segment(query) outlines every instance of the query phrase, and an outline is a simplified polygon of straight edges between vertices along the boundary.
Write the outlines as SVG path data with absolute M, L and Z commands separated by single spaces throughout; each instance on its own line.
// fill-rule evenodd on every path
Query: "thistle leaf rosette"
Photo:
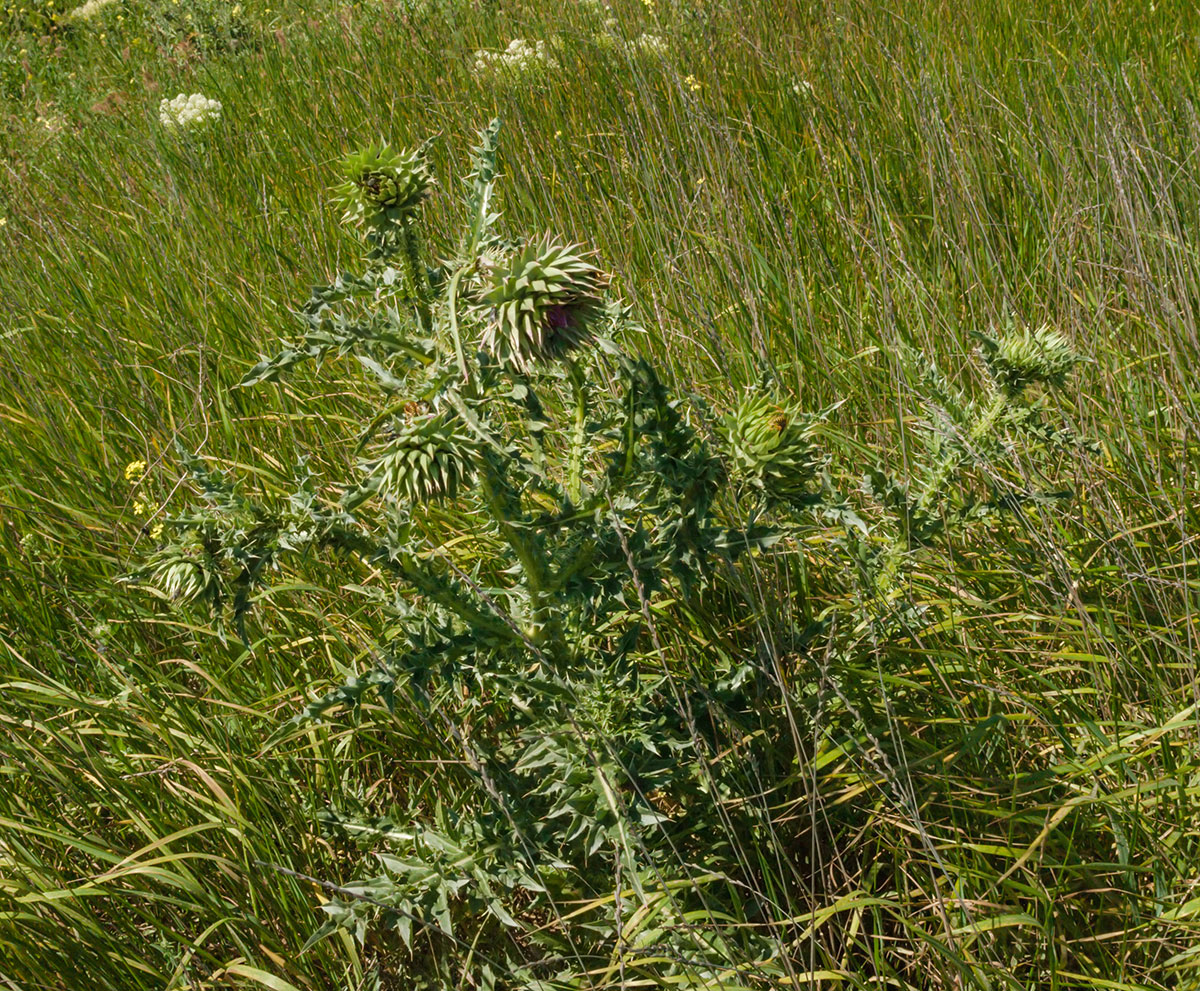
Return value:
M 1044 325 L 1034 330 L 1010 331 L 998 340 L 981 335 L 981 350 L 989 371 L 1000 388 L 1009 395 L 1016 396 L 1033 384 L 1042 383 L 1052 387 L 1061 387 L 1080 358 L 1069 340 L 1058 331 Z
M 580 252 L 578 245 L 561 245 L 547 237 L 517 251 L 506 264 L 499 265 L 491 272 L 491 282 L 481 299 L 493 309 L 482 339 L 482 347 L 500 363 L 527 374 L 537 362 L 559 358 L 592 338 L 592 325 L 602 306 L 602 297 L 608 278 Z
M 350 155 L 343 164 L 344 182 L 335 188 L 335 197 L 344 210 L 342 222 L 377 227 L 390 223 L 406 223 L 412 220 L 420 206 L 431 194 L 435 181 L 423 147 L 414 150 L 396 151 L 386 144 L 373 144 Z
M 812 500 L 811 484 L 815 478 L 822 462 L 819 450 L 812 440 L 814 419 L 791 404 L 777 402 L 763 395 L 751 394 L 725 419 L 724 426 L 734 473 L 760 490 L 772 501 L 799 504 Z
M 360 468 L 367 476 L 360 485 L 348 491 L 342 501 L 345 508 L 352 510 L 374 494 L 396 502 L 416 503 L 454 498 L 460 487 L 474 476 L 478 451 L 476 442 L 452 409 L 409 417 L 398 425 L 376 456 L 361 463 Z

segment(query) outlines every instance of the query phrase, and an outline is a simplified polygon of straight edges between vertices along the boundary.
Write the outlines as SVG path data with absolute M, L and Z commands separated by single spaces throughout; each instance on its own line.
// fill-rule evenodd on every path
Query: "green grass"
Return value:
M 923 408 L 900 348 L 917 347 L 966 387 L 979 382 L 970 334 L 1012 317 L 1060 327 L 1089 359 L 1060 397 L 1064 416 L 1100 450 L 1058 467 L 1075 497 L 929 560 L 912 594 L 932 608 L 909 638 L 852 656 L 770 648 L 769 633 L 832 602 L 836 583 L 816 581 L 806 601 L 789 583 L 846 565 L 821 541 L 766 560 L 740 600 L 707 605 L 665 633 L 674 656 L 696 664 L 764 640 L 781 734 L 747 775 L 781 842 L 738 836 L 755 883 L 776 914 L 730 921 L 773 927 L 792 976 L 742 975 L 749 987 L 1184 988 L 1200 985 L 1200 749 L 1196 657 L 1200 186 L 1197 173 L 1200 17 L 1184 2 L 928 4 L 909 11 L 864 2 L 673 4 L 615 6 L 626 35 L 654 32 L 669 43 L 664 59 L 632 60 L 593 41 L 598 20 L 577 4 L 394 4 L 247 6 L 252 41 L 232 53 L 163 46 L 146 29 L 152 4 L 127 2 L 49 41 L 14 30 L 0 40 L 0 249 L 0 917 L 0 985 L 22 988 L 409 987 L 398 941 L 330 939 L 298 952 L 321 921 L 319 887 L 256 865 L 261 860 L 342 885 L 363 875 L 364 854 L 318 828 L 326 806 L 373 815 L 424 804 L 455 781 L 437 763 L 459 759 L 452 744 L 415 719 L 339 721 L 278 746 L 265 745 L 279 724 L 355 666 L 371 620 L 346 598 L 298 587 L 247 651 L 116 581 L 150 549 L 154 511 L 180 508 L 176 438 L 271 490 L 296 455 L 312 448 L 333 464 L 362 408 L 352 376 L 334 368 L 252 392 L 229 391 L 248 366 L 294 329 L 287 309 L 358 256 L 329 202 L 339 157 L 380 135 L 403 146 L 439 133 L 433 154 L 442 187 L 487 119 L 502 115 L 503 225 L 514 232 L 551 230 L 595 246 L 648 331 L 637 347 L 660 358 L 680 386 L 723 406 L 768 366 L 814 411 L 838 403 L 833 469 L 851 490 L 864 464 L 906 465 Z M 474 79 L 472 52 L 559 33 L 561 70 L 526 88 Z M 225 117 L 203 141 L 175 141 L 157 123 L 158 100 L 184 90 L 221 99 Z M 134 459 L 151 467 L 134 487 L 122 471 Z M 444 220 L 456 202 L 442 195 L 429 208 Z M 622 987 L 618 971 L 579 986 Z

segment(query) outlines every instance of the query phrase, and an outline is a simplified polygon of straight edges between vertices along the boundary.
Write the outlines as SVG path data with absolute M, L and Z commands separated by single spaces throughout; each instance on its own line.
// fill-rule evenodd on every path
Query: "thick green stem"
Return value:
M 567 486 L 568 497 L 574 505 L 578 505 L 582 496 L 582 470 L 583 456 L 586 434 L 587 396 L 582 372 L 576 364 L 572 363 L 569 369 L 570 378 L 575 404 L 575 419 L 570 452 Z
M 1003 393 L 997 389 L 988 405 L 972 426 L 967 435 L 965 448 L 968 452 L 982 440 L 991 434 L 1007 406 L 1008 401 Z M 936 500 L 943 496 L 943 490 L 953 474 L 963 463 L 962 456 L 954 455 L 946 458 L 940 463 L 926 484 L 916 506 L 917 510 L 928 511 Z
M 498 491 L 490 464 L 479 475 L 481 492 L 490 513 L 521 564 L 530 601 L 533 629 L 525 632 L 528 637 L 536 643 L 540 642 L 542 633 L 546 628 L 548 617 L 546 564 L 525 534 L 512 521 L 509 507 Z
M 455 272 L 450 281 L 447 294 L 449 323 L 454 347 L 464 386 L 469 382 L 469 374 L 457 319 L 457 295 L 458 287 L 462 277 L 471 265 L 467 264 L 461 267 Z
M 413 299 L 419 324 L 424 335 L 431 336 L 433 326 L 432 313 L 429 303 L 429 290 L 428 281 L 421 262 L 418 236 L 411 221 L 405 221 L 400 231 L 401 257 L 408 289 Z

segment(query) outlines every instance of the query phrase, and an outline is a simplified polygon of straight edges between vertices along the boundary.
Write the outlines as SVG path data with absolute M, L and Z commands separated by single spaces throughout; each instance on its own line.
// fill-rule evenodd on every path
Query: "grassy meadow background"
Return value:
M 850 491 L 865 464 L 905 465 L 921 403 L 902 348 L 924 352 L 967 389 L 981 380 L 971 333 L 1015 320 L 1061 328 L 1088 359 L 1058 397 L 1064 418 L 1098 447 L 1058 468 L 1075 497 L 997 530 L 992 553 L 941 552 L 916 591 L 938 620 L 919 636 L 851 662 L 798 653 L 779 667 L 805 715 L 761 791 L 778 821 L 811 820 L 823 841 L 759 872 L 780 910 L 774 920 L 727 921 L 776 931 L 792 969 L 780 978 L 745 967 L 722 988 L 1200 988 L 1200 695 L 1197 691 L 1200 242 L 1200 14 L 1187 2 L 803 3 L 773 0 L 520 3 L 459 0 L 295 4 L 121 1 L 53 29 L 45 5 L 0 10 L 0 986 L 8 989 L 409 988 L 400 943 L 334 936 L 299 952 L 320 921 L 321 888 L 255 864 L 261 860 L 342 885 L 361 875 L 364 853 L 320 829 L 327 807 L 378 815 L 433 793 L 454 746 L 403 719 L 330 724 L 268 747 L 277 726 L 354 669 L 360 602 L 298 585 L 248 650 L 115 581 L 151 549 L 154 526 L 182 500 L 176 438 L 267 490 L 304 450 L 336 463 L 362 410 L 351 375 L 334 367 L 254 391 L 229 391 L 248 367 L 294 330 L 289 309 L 359 256 L 329 201 L 340 157 L 372 139 L 414 145 L 430 135 L 441 188 L 452 191 L 478 128 L 502 116 L 500 210 L 512 231 L 553 231 L 594 246 L 648 332 L 632 345 L 663 362 L 677 386 L 722 407 L 769 366 L 809 409 L 838 405 L 832 470 Z M 526 84 L 475 75 L 474 51 L 556 36 L 559 69 Z M 222 121 L 196 141 L 173 137 L 157 121 L 160 98 L 198 91 L 223 102 Z M 753 599 L 768 613 L 793 608 L 769 566 Z M 635 56 L 608 37 L 660 36 L 663 53 Z M 581 979 L 580 987 L 653 987 L 611 970 Z M 711 626 L 693 632 L 696 653 L 723 649 Z M 451 218 L 454 198 L 438 196 L 430 213 Z M 752 615 L 729 612 L 730 643 Z M 132 461 L 148 463 L 144 479 L 125 479 Z M 846 694 L 875 702 L 847 713 Z

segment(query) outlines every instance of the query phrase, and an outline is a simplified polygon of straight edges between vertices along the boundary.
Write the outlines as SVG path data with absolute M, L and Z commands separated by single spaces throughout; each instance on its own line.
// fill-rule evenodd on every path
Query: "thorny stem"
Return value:
M 400 230 L 401 254 L 405 272 L 405 277 L 412 295 L 422 333 L 427 337 L 432 335 L 433 322 L 431 309 L 428 301 L 429 289 L 427 280 L 421 266 L 417 233 L 411 220 L 405 220 Z
M 459 282 L 470 266 L 469 263 L 459 268 L 454 274 L 450 281 L 447 295 L 449 323 L 457 360 L 464 385 L 469 382 L 469 374 L 464 350 L 458 325 L 457 312 L 457 294 Z
M 575 418 L 569 464 L 567 487 L 568 498 L 577 506 L 581 500 L 582 490 L 582 466 L 586 424 L 587 406 L 587 397 L 582 373 L 576 363 L 570 363 L 569 372 L 575 406 Z
M 982 440 L 991 434 L 1008 404 L 1008 399 L 1001 390 L 996 390 L 990 402 L 968 433 L 965 446 L 968 452 Z M 917 510 L 928 511 L 936 500 L 943 495 L 943 488 L 949 481 L 952 474 L 963 462 L 961 456 L 953 454 L 948 456 L 939 464 L 927 483 L 916 505 Z
M 523 533 L 511 520 L 509 510 L 493 479 L 493 471 L 489 462 L 479 474 L 481 492 L 490 513 L 520 562 L 525 576 L 531 607 L 531 619 L 535 629 L 528 635 L 536 643 L 540 643 L 545 629 L 548 611 L 545 599 L 546 577 L 545 563 Z
M 950 482 L 954 472 L 964 463 L 964 456 L 958 452 L 947 453 L 927 481 L 914 507 L 917 512 L 929 512 L 937 500 L 944 497 L 946 485 Z M 996 390 L 985 408 L 972 425 L 966 436 L 965 449 L 968 453 L 994 431 L 1000 418 L 1008 407 L 1009 399 L 1002 391 Z M 911 548 L 908 523 L 883 554 L 875 579 L 877 589 L 889 591 L 893 588 L 905 553 Z

